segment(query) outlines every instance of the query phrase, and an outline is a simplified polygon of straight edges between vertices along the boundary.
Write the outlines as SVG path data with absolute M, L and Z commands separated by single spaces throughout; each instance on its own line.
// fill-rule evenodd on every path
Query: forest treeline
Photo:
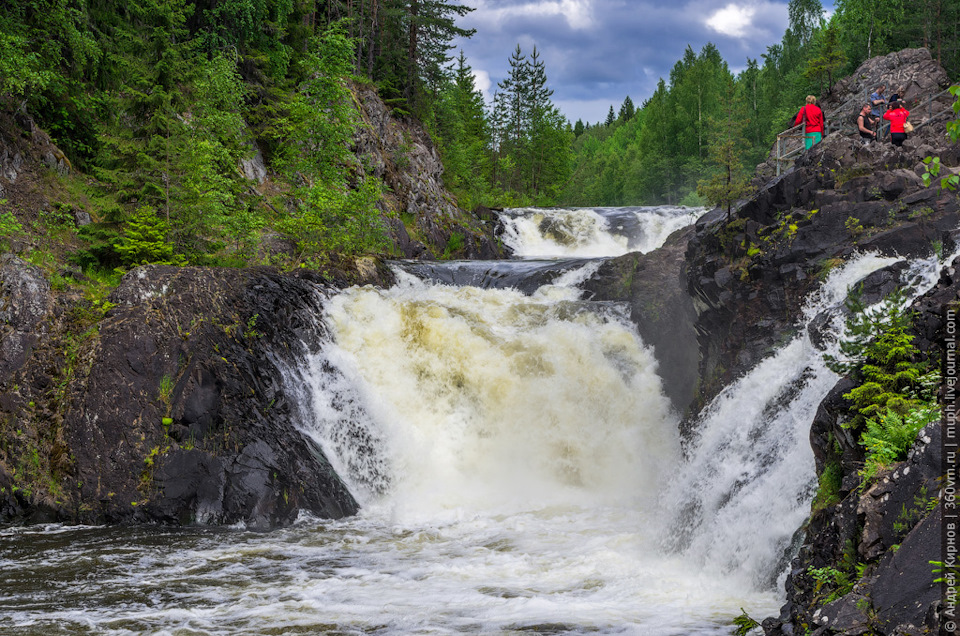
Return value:
M 735 76 L 713 45 L 687 52 L 639 108 L 629 98 L 603 122 L 571 125 L 553 103 L 546 67 L 537 49 L 504 51 L 510 70 L 488 105 L 475 85 L 468 59 L 450 54 L 454 39 L 473 35 L 457 24 L 472 8 L 451 0 L 114 0 L 0 0 L 0 95 L 9 109 L 29 113 L 86 176 L 84 197 L 96 202 L 95 223 L 80 230 L 84 246 L 73 254 L 80 265 L 111 268 L 145 262 L 245 264 L 265 230 L 295 239 L 305 261 L 326 255 L 382 252 L 389 247 L 380 203 L 385 187 L 350 150 L 350 139 L 361 120 L 350 90 L 357 82 L 372 84 L 397 116 L 418 119 L 434 137 L 444 162 L 446 184 L 463 207 L 563 204 L 600 205 L 701 202 L 696 184 L 721 169 L 751 167 L 768 151 L 772 138 L 809 92 L 817 94 L 868 57 L 911 46 L 928 46 L 955 77 L 959 64 L 960 6 L 951 0 L 838 1 L 828 22 L 818 0 L 790 0 L 790 26 L 781 41 Z M 272 172 L 273 194 L 255 191 L 237 166 L 260 150 Z M 18 221 L 0 208 L 0 237 L 18 231 Z
M 780 42 L 769 46 L 761 60 L 747 59 L 745 68 L 735 75 L 712 43 L 695 52 L 690 46 L 666 78 L 662 78 L 653 94 L 637 108 L 628 96 L 618 110 L 612 106 L 605 121 L 591 125 L 575 122 L 574 172 L 560 199 L 568 205 L 629 205 L 665 203 L 695 205 L 708 202 L 698 194 L 698 184 L 731 167 L 743 178 L 768 155 L 778 133 L 786 128 L 808 94 L 823 95 L 837 79 L 851 74 L 866 59 L 906 48 L 927 47 L 954 79 L 960 72 L 960 4 L 951 0 L 891 1 L 836 0 L 830 17 L 826 20 L 820 0 L 789 0 L 789 25 Z M 725 152 L 731 147 L 737 150 L 734 158 Z
M 480 164 L 488 163 L 491 186 L 466 188 L 465 199 L 475 192 L 499 200 L 505 196 L 492 185 L 494 178 L 516 188 L 541 189 L 546 169 L 539 167 L 531 174 L 525 161 L 511 161 L 505 150 L 532 155 L 516 128 L 563 122 L 542 89 L 535 107 L 517 101 L 510 106 L 511 123 L 495 164 L 483 145 L 492 132 L 465 62 L 455 71 L 449 54 L 453 38 L 472 35 L 456 23 L 471 8 L 447 0 L 149 0 L 0 0 L 0 96 L 7 110 L 27 114 L 47 131 L 75 168 L 92 178 L 80 184 L 85 200 L 95 202 L 94 223 L 79 230 L 85 246 L 72 255 L 78 265 L 110 268 L 141 263 L 246 264 L 266 231 L 294 239 L 304 260 L 318 262 L 327 254 L 386 253 L 389 248 L 382 204 L 385 187 L 351 151 L 351 140 L 362 119 L 354 94 L 357 85 L 372 84 L 397 116 L 420 119 L 433 134 L 446 159 L 450 183 L 462 182 Z M 256 192 L 239 168 L 260 151 L 272 175 L 270 192 Z M 0 242 L 24 228 L 0 198 Z M 543 73 L 535 59 L 530 68 Z

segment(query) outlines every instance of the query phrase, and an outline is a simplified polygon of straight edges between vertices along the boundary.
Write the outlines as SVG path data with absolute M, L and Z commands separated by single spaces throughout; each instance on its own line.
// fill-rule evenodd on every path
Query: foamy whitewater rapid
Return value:
M 226 529 L 12 528 L 0 531 L 0 632 L 16 634 L 96 633 L 101 634 L 464 634 L 585 633 L 678 636 L 730 634 L 730 620 L 744 609 L 756 617 L 776 614 L 782 598 L 775 581 L 783 571 L 792 535 L 808 514 L 815 470 L 807 436 L 815 408 L 836 380 L 805 333 L 808 323 L 826 310 L 834 316 L 830 331 L 843 329 L 839 310 L 851 285 L 893 260 L 862 254 L 836 270 L 807 302 L 797 337 L 721 393 L 701 414 L 695 440 L 681 453 L 676 418 L 664 396 L 653 353 L 638 337 L 624 305 L 583 301 L 577 287 L 598 268 L 599 262 L 564 263 L 548 283 L 525 291 L 436 284 L 399 271 L 395 288 L 350 288 L 327 300 L 323 320 L 332 338 L 316 355 L 288 374 L 289 390 L 299 394 L 301 429 L 316 440 L 362 506 L 359 516 L 338 521 L 303 520 L 293 527 L 265 534 Z M 661 223 L 661 212 L 604 209 L 583 211 L 584 218 L 638 218 L 635 230 Z M 587 232 L 550 255 L 565 257 L 595 249 L 597 236 Z M 938 264 L 933 260 L 913 264 L 918 293 L 935 282 Z M 610 227 L 597 230 L 603 241 L 620 244 Z M 536 222 L 545 246 L 554 226 Z M 478 279 L 515 280 L 502 269 Z
M 650 207 L 596 208 L 518 208 L 505 211 L 501 218 L 504 225 L 503 241 L 521 258 L 565 257 L 604 257 L 619 256 L 633 251 L 646 253 L 662 245 L 671 233 L 693 223 L 706 211 L 702 208 L 690 208 L 671 206 Z

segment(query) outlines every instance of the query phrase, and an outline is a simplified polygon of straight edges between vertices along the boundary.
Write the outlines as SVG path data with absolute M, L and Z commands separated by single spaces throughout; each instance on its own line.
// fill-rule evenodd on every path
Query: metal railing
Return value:
M 785 165 L 791 163 L 804 151 L 805 123 L 793 127 L 777 135 L 775 159 L 777 177 L 783 172 Z M 858 134 L 859 130 L 856 124 L 845 120 L 855 103 L 866 104 L 868 98 L 853 97 L 824 117 L 824 137 L 834 132 L 842 134 Z M 911 118 L 926 110 L 926 116 L 918 123 L 913 124 L 915 131 L 920 128 L 953 113 L 952 105 L 935 111 L 934 103 L 942 97 L 951 93 L 948 88 L 926 99 L 911 110 Z M 889 131 L 890 123 L 881 119 L 877 132 L 877 138 L 883 138 Z
M 776 148 L 776 175 L 779 176 L 782 171 L 782 164 L 791 162 L 805 150 L 804 140 L 806 135 L 806 124 L 804 122 L 785 131 L 777 135 Z

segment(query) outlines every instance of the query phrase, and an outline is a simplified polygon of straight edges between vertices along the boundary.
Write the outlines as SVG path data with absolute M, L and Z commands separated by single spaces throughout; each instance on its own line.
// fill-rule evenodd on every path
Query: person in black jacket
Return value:
M 871 114 L 871 104 L 864 104 L 857 118 L 857 128 L 864 145 L 869 145 L 869 142 L 876 139 L 876 121 Z

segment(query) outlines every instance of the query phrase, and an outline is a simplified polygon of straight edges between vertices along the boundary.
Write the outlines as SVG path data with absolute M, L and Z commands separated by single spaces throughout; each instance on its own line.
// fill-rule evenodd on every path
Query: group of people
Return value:
M 907 137 L 906 124 L 910 113 L 903 105 L 902 98 L 905 90 L 902 86 L 888 101 L 884 94 L 885 85 L 880 85 L 870 98 L 868 103 L 864 104 L 856 120 L 859 134 L 865 145 L 878 138 L 879 122 L 883 119 L 890 121 L 890 141 L 897 146 L 901 146 Z M 805 123 L 805 148 L 809 149 L 815 144 L 821 141 L 824 130 L 824 114 L 817 104 L 816 96 L 807 95 L 805 104 L 798 113 L 794 122 L 795 126 Z
M 907 137 L 906 125 L 910 112 L 903 106 L 902 99 L 905 90 L 903 86 L 894 93 L 888 101 L 884 94 L 886 86 L 880 85 L 875 92 L 870 95 L 869 102 L 863 105 L 857 119 L 858 132 L 865 145 L 878 138 L 878 124 L 882 118 L 890 121 L 890 141 L 897 146 L 901 146 Z M 886 105 L 886 111 L 882 110 Z

